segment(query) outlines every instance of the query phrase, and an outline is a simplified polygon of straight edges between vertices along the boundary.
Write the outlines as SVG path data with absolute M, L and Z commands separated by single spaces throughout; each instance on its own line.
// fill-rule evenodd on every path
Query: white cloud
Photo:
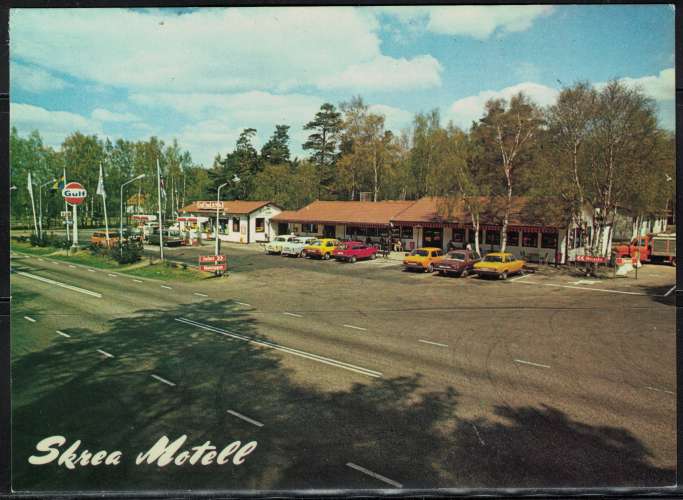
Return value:
M 488 38 L 495 33 L 503 34 L 524 31 L 530 28 L 534 21 L 542 16 L 550 14 L 553 10 L 553 6 L 543 5 L 517 5 L 499 6 L 489 5 L 487 6 L 471 6 L 393 7 L 379 8 L 381 12 L 394 16 L 401 22 L 415 24 L 426 23 L 426 29 L 434 33 L 445 35 L 461 35 L 483 40 Z
M 513 86 L 507 87 L 501 90 L 489 90 L 483 91 L 475 95 L 456 100 L 451 106 L 446 116 L 447 119 L 451 119 L 455 124 L 463 128 L 469 128 L 472 122 L 477 120 L 483 115 L 486 102 L 491 99 L 498 99 L 500 98 L 508 100 L 515 95 L 522 92 L 531 98 L 533 101 L 542 106 L 546 106 L 551 104 L 555 101 L 559 90 L 532 82 L 525 82 Z
M 265 8 L 244 8 L 202 9 L 181 15 L 161 10 L 142 12 L 118 9 L 19 9 L 12 12 L 10 23 L 11 54 L 15 57 L 98 84 L 127 87 L 137 90 L 163 90 L 177 92 L 210 92 L 250 89 L 286 91 L 294 88 L 314 85 L 326 77 L 346 68 L 362 67 L 378 63 L 388 67 L 393 59 L 381 54 L 378 19 L 365 10 L 348 7 L 315 7 Z M 425 55 L 410 61 L 398 59 L 395 64 L 401 68 L 416 60 L 418 71 L 425 67 Z M 415 79 L 402 77 L 400 83 L 413 86 Z M 416 82 L 420 86 L 436 81 L 432 78 Z
M 75 113 L 63 111 L 53 111 L 34 105 L 19 103 L 10 103 L 10 125 L 16 128 L 22 134 L 27 134 L 34 130 L 38 130 L 45 143 L 52 146 L 57 146 L 61 144 L 66 136 L 76 131 L 86 134 L 102 134 L 102 128 L 99 122 Z
M 122 113 L 118 113 L 110 111 L 106 109 L 101 108 L 97 108 L 91 113 L 91 117 L 95 120 L 103 122 L 118 122 L 122 123 L 135 122 L 140 121 L 140 118 L 134 114 L 128 112 Z
M 674 68 L 670 68 L 660 71 L 658 75 L 646 76 L 638 78 L 634 78 L 626 77 L 621 79 L 625 84 L 641 88 L 645 94 L 658 101 L 671 100 L 675 99 L 675 72 Z
M 429 55 L 424 55 L 409 59 L 402 58 L 398 59 L 385 56 L 380 56 L 373 60 L 366 62 L 349 66 L 340 73 L 325 76 L 319 79 L 317 83 L 320 88 L 326 89 L 339 88 L 383 90 L 419 89 L 437 87 L 441 84 L 440 74 L 443 69 L 440 63 L 433 57 Z
M 49 91 L 61 90 L 65 88 L 69 85 L 66 81 L 53 75 L 47 71 L 39 67 L 31 65 L 26 65 L 16 61 L 11 61 L 10 68 L 11 89 L 20 89 L 34 93 L 39 93 Z
M 274 94 L 262 91 L 251 91 L 234 94 L 186 93 L 153 92 L 132 94 L 130 98 L 133 103 L 153 109 L 162 106 L 171 109 L 185 117 L 191 124 L 171 135 L 176 136 L 184 147 L 190 150 L 195 160 L 209 166 L 217 152 L 224 154 L 233 149 L 240 132 L 249 126 L 258 130 L 254 141 L 255 147 L 260 147 L 273 132 L 276 124 L 290 124 L 290 147 L 292 154 L 301 156 L 300 145 L 310 133 L 303 131 L 304 124 L 311 120 L 324 102 L 323 98 L 301 94 Z
M 408 111 L 398 108 L 386 105 L 378 104 L 368 106 L 369 112 L 382 115 L 385 117 L 385 128 L 392 131 L 395 135 L 399 135 L 402 130 L 410 127 L 414 116 L 414 114 Z

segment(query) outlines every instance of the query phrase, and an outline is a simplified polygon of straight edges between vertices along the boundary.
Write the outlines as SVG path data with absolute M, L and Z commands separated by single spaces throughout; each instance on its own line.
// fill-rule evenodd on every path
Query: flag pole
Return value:
M 67 241 L 71 241 L 68 221 L 70 220 L 68 214 L 65 218 L 65 223 L 66 237 Z M 64 166 L 63 171 L 63 177 L 62 179 L 64 184 L 63 184 L 62 188 L 66 185 L 67 181 L 66 174 L 66 170 Z M 64 208 L 65 214 L 69 213 L 68 205 L 66 201 L 66 199 L 64 199 Z
M 34 228 L 36 236 L 38 236 L 38 228 L 36 214 L 34 198 L 32 184 L 32 178 L 31 173 L 29 170 L 28 179 L 28 189 L 31 200 L 34 224 Z
M 161 193 L 161 185 L 160 168 L 158 156 L 156 160 L 157 166 L 157 176 L 158 198 L 158 204 L 159 226 L 159 232 L 160 258 L 163 262 L 164 259 L 163 248 L 163 221 L 162 216 Z
M 106 239 L 108 249 L 110 246 L 110 237 L 108 223 L 107 211 L 106 196 L 106 192 L 104 188 L 103 171 L 102 163 L 100 161 L 100 173 L 97 191 L 97 194 L 100 194 L 102 197 L 104 214 L 105 226 Z M 119 241 L 121 241 L 124 235 L 120 234 L 119 237 Z

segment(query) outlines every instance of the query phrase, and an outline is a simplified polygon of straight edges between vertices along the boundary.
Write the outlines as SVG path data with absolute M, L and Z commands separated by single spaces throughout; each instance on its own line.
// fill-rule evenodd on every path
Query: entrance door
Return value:
M 278 223 L 278 235 L 284 235 L 288 234 L 288 223 Z
M 423 228 L 423 247 L 430 247 L 443 248 L 443 228 Z
M 326 238 L 335 238 L 336 236 L 336 229 L 334 225 L 324 225 L 323 232 L 323 237 Z

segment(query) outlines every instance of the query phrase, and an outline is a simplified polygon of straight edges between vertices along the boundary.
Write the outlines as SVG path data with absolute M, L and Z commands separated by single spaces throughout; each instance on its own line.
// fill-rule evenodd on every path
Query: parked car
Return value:
M 184 244 L 184 240 L 181 236 L 179 232 L 175 231 L 171 231 L 167 229 L 163 229 L 163 245 L 169 247 L 176 247 L 180 246 Z M 148 236 L 148 242 L 150 245 L 154 245 L 158 246 L 160 243 L 160 231 L 158 227 L 153 229 L 152 233 Z
M 477 253 L 467 250 L 456 250 L 448 253 L 434 268 L 443 276 L 456 276 L 465 277 L 472 271 L 474 264 L 480 261 L 481 259 Z
M 91 235 L 90 242 L 91 244 L 97 246 L 107 246 L 107 235 L 105 231 L 96 231 Z M 113 247 L 114 246 L 118 245 L 119 237 L 119 231 L 109 231 L 109 245 Z
M 334 251 L 339 244 L 339 240 L 331 238 L 323 238 L 321 239 L 317 239 L 312 243 L 304 247 L 304 252 L 307 257 L 319 258 L 325 260 L 330 259 Z
M 296 237 L 287 242 L 283 243 L 281 249 L 281 255 L 285 256 L 304 257 L 304 248 L 317 240 L 317 237 Z
M 291 241 L 298 236 L 294 234 L 290 234 L 288 235 L 280 235 L 276 236 L 273 240 L 265 244 L 265 250 L 266 254 L 277 254 L 281 253 L 284 244 Z
M 347 241 L 339 244 L 332 254 L 337 261 L 347 261 L 352 263 L 362 259 L 375 259 L 378 250 L 377 247 L 356 241 Z
M 480 276 L 486 277 L 490 276 L 506 280 L 508 276 L 514 274 L 524 274 L 524 269 L 525 261 L 518 259 L 511 253 L 493 252 L 488 254 L 479 262 L 473 266 L 473 272 Z
M 405 254 L 406 256 L 403 261 L 404 268 L 407 270 L 418 270 L 426 272 L 434 272 L 435 266 L 443 260 L 443 249 L 432 247 L 422 247 Z

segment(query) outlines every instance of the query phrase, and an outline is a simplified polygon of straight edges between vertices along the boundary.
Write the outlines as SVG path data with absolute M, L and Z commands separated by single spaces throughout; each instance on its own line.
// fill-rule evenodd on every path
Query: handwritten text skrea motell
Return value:
M 223 465 L 230 463 L 234 465 L 240 465 L 245 462 L 245 457 L 252 453 L 257 446 L 257 441 L 251 441 L 243 445 L 240 441 L 234 441 L 220 450 L 209 441 L 197 446 L 189 447 L 183 446 L 187 440 L 187 435 L 183 435 L 171 442 L 167 436 L 163 436 L 147 451 L 138 453 L 135 461 L 136 465 L 155 464 L 160 468 L 170 464 L 178 466 L 187 464 L 205 466 L 214 464 Z M 57 465 L 72 469 L 85 466 L 118 465 L 123 457 L 122 451 L 101 450 L 94 452 L 85 449 L 79 450 L 82 443 L 79 439 L 66 448 L 67 438 L 57 435 L 44 438 L 36 444 L 36 451 L 40 453 L 29 457 L 28 462 L 34 465 L 45 465 L 57 461 Z

